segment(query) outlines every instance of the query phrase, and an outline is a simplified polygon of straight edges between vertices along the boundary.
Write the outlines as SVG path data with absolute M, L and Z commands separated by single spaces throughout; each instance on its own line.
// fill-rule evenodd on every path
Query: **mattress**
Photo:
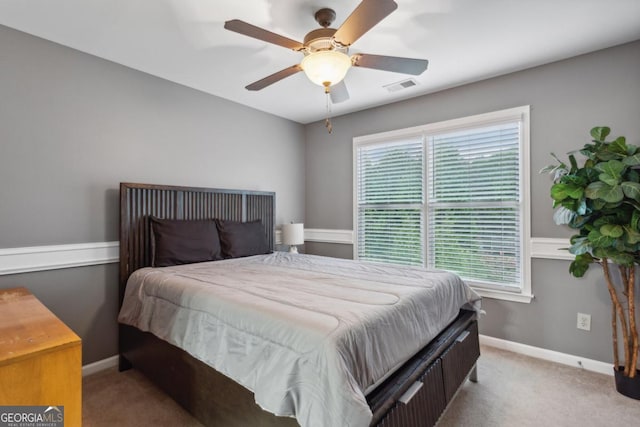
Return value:
M 133 273 L 129 279 L 118 321 L 154 335 L 182 349 L 252 391 L 259 406 L 277 415 L 294 417 L 302 427 L 342 426 L 364 427 L 369 425 L 372 415 L 365 398 L 366 391 L 423 347 L 451 322 L 462 308 L 479 309 L 479 296 L 456 275 L 444 271 L 370 263 L 308 255 L 277 252 L 273 254 L 162 268 L 143 268 Z

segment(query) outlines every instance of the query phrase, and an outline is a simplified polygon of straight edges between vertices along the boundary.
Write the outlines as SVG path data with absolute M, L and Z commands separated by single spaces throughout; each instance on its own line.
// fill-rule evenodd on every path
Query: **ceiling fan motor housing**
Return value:
M 336 50 L 347 54 L 348 48 L 336 44 L 333 40 L 333 36 L 337 30 L 332 28 L 321 28 L 319 29 L 313 30 L 306 35 L 304 39 L 304 46 L 307 53 L 312 53 L 317 51 L 332 50 Z

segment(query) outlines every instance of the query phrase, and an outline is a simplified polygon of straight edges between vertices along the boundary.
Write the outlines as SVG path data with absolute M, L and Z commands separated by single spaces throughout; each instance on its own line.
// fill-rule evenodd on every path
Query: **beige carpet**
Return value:
M 615 392 L 612 377 L 593 373 L 574 368 L 534 359 L 489 347 L 482 347 L 482 355 L 478 364 L 479 382 L 465 384 L 440 421 L 438 427 L 469 426 L 475 427 L 580 426 L 640 426 L 640 402 L 622 396 Z M 85 378 L 83 382 L 83 423 L 84 427 L 121 426 L 176 426 L 193 427 L 201 425 L 169 398 L 151 384 L 135 370 L 119 373 L 114 368 Z

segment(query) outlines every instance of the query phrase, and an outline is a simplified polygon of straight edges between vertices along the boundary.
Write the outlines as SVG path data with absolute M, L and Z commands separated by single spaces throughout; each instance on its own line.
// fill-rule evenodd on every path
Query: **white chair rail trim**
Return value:
M 119 255 L 119 242 L 102 242 L 31 247 L 0 249 L 0 275 L 5 275 L 57 269 L 104 264 L 117 262 Z
M 531 257 L 534 258 L 553 259 L 564 260 L 573 260 L 575 256 L 568 252 L 567 248 L 570 246 L 569 238 L 531 238 Z
M 5 275 L 104 264 L 118 262 L 119 250 L 119 242 L 114 241 L 110 242 L 103 242 L 72 244 L 0 249 L 0 275 Z M 565 260 L 573 260 L 572 255 L 565 250 L 569 245 L 568 238 L 531 238 L 531 256 L 535 258 Z M 304 229 L 305 241 L 336 244 L 354 244 L 354 234 L 352 230 L 321 229 Z M 281 240 L 280 231 L 276 231 L 276 243 L 279 244 Z

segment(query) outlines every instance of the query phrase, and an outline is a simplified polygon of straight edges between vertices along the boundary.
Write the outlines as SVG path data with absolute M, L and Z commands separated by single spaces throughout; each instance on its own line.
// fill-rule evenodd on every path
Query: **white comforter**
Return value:
M 294 416 L 302 427 L 369 426 L 372 415 L 365 399 L 366 390 L 424 346 L 455 318 L 461 307 L 479 302 L 479 298 L 458 276 L 442 271 L 400 267 L 313 256 L 278 252 L 268 255 L 163 268 L 144 268 L 134 272 L 128 282 L 125 299 L 118 320 L 153 334 L 166 341 L 181 348 L 252 391 L 258 404 L 275 415 Z

